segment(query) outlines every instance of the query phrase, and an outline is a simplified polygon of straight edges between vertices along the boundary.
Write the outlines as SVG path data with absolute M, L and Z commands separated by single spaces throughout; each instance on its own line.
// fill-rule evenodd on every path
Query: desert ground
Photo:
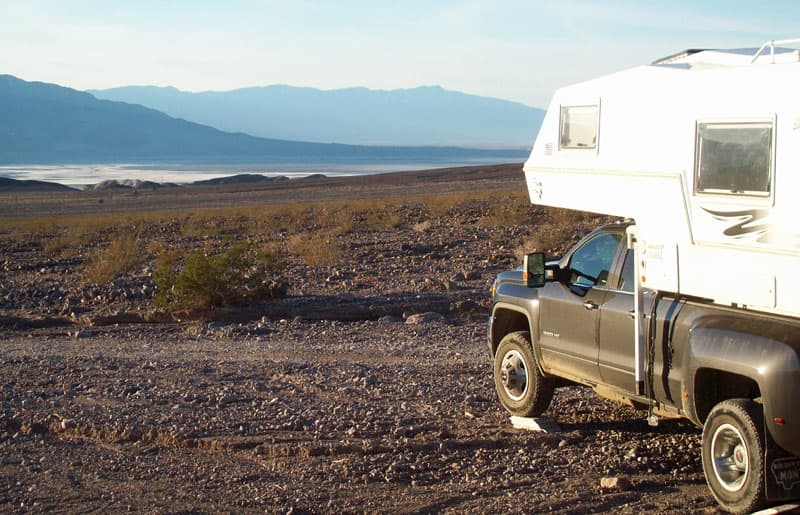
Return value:
M 515 429 L 496 399 L 486 335 L 490 285 L 498 272 L 516 266 L 521 251 L 537 249 L 555 257 L 605 218 L 529 205 L 520 164 L 353 177 L 300 179 L 263 184 L 85 192 L 0 192 L 0 510 L 8 512 L 277 513 L 568 513 L 717 512 L 702 475 L 699 429 L 683 421 L 664 421 L 657 427 L 648 426 L 644 414 L 604 400 L 580 386 L 559 389 L 548 414 L 557 426 L 547 433 Z M 203 286 L 233 268 L 231 289 Z M 601 488 L 602 478 L 618 478 L 617 488 Z M 237 247 L 244 267 L 228 252 Z

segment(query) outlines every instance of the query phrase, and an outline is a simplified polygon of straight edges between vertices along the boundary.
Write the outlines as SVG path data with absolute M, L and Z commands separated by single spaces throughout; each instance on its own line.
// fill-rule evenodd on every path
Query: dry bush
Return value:
M 417 200 L 425 206 L 431 217 L 440 217 L 445 216 L 454 208 L 472 200 L 481 194 L 445 194 L 425 196 Z
M 516 256 L 521 259 L 524 254 L 535 252 L 543 252 L 549 256 L 557 252 L 565 240 L 565 233 L 558 227 L 549 225 L 537 229 L 534 233 L 522 238 L 519 243 L 515 251 Z
M 175 262 L 169 259 L 160 259 L 159 268 L 154 276 L 157 292 L 154 302 L 156 306 L 173 309 L 203 309 L 236 305 L 243 305 L 251 302 L 269 299 L 284 295 L 288 289 L 284 283 L 274 280 L 274 276 L 282 269 L 282 264 L 277 256 L 264 249 L 254 252 L 245 242 L 229 248 L 225 253 L 210 255 L 199 250 L 188 256 L 183 267 L 177 269 Z
M 70 257 L 78 254 L 82 247 L 88 245 L 99 237 L 98 229 L 82 225 L 68 226 L 59 234 L 44 242 L 42 246 L 43 255 L 52 256 Z
M 288 241 L 288 250 L 299 257 L 302 263 L 311 266 L 338 264 L 342 258 L 342 250 L 336 239 L 336 236 L 332 234 L 314 233 L 300 233 L 290 237 Z
M 415 232 L 422 233 L 428 230 L 432 225 L 429 219 L 419 223 L 413 224 L 412 228 Z
M 142 250 L 140 245 L 135 236 L 122 236 L 112 241 L 110 245 L 95 255 L 89 262 L 84 270 L 84 275 L 88 282 L 96 284 L 102 284 L 110 282 L 117 277 L 130 272 L 143 261 Z
M 66 249 L 70 248 L 73 243 L 67 235 L 60 235 L 52 238 L 43 243 L 42 248 L 42 253 L 47 256 L 61 255 L 65 253 Z
M 365 213 L 365 223 L 368 229 L 378 230 L 383 229 L 395 229 L 402 225 L 403 221 L 402 217 L 398 213 L 386 208 L 379 208 Z
M 511 225 L 522 225 L 531 223 L 533 212 L 530 202 L 526 194 L 522 193 L 516 193 L 503 196 L 493 195 L 490 199 L 488 211 L 479 221 L 479 225 L 483 227 L 503 227 Z

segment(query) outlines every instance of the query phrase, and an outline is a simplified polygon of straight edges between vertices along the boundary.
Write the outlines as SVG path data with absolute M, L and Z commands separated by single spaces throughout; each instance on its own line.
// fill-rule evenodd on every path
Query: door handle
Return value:
M 600 306 L 596 303 L 591 301 L 585 301 L 587 302 L 583 302 L 583 307 L 588 310 L 594 310 L 598 308 Z
M 635 311 L 631 310 L 632 311 L 628 311 L 628 315 L 631 319 L 635 319 L 636 317 Z

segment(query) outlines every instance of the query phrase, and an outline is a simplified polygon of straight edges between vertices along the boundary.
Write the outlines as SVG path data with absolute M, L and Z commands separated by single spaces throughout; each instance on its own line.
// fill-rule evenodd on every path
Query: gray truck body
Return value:
M 529 332 L 533 354 L 542 376 L 556 377 L 594 388 L 599 394 L 666 417 L 683 417 L 702 427 L 713 406 L 727 399 L 753 399 L 763 406 L 767 443 L 767 497 L 772 501 L 800 497 L 800 323 L 795 319 L 717 305 L 700 298 L 644 291 L 646 366 L 646 392 L 638 392 L 635 379 L 634 332 L 633 252 L 626 243 L 625 232 L 629 222 L 602 227 L 585 237 L 559 261 L 547 263 L 551 278 L 534 286 L 525 280 L 521 269 L 501 273 L 496 279 L 488 333 L 489 347 L 493 358 L 503 337 L 517 331 Z M 608 267 L 584 259 L 590 246 L 606 246 L 605 253 L 613 256 Z M 585 279 L 580 267 L 600 267 L 592 280 Z M 707 273 L 715 273 L 712 265 Z

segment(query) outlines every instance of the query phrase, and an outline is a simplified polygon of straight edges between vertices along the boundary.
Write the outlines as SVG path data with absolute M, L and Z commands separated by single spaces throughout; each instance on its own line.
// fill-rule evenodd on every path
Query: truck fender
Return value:
M 528 299 L 523 306 L 513 303 L 500 301 L 495 303 L 492 309 L 489 338 L 493 357 L 500 342 L 505 335 L 511 332 L 522 330 L 528 331 L 531 336 L 531 345 L 534 356 L 541 370 L 541 350 L 538 345 L 538 299 Z
M 782 338 L 763 330 L 763 325 L 754 323 L 746 317 L 713 316 L 702 319 L 689 331 L 689 350 L 685 362 L 685 377 L 689 384 L 684 389 L 684 410 L 694 422 L 701 425 L 714 405 L 728 398 L 742 398 L 759 399 L 763 407 L 765 424 L 777 444 L 796 455 L 800 455 L 800 444 L 795 436 L 800 429 L 800 421 L 794 419 L 793 400 L 800 397 L 800 386 L 793 380 L 800 370 L 800 360 L 796 349 Z M 776 426 L 775 417 L 783 418 L 792 422 Z M 748 330 L 748 326 L 758 326 L 758 332 Z

